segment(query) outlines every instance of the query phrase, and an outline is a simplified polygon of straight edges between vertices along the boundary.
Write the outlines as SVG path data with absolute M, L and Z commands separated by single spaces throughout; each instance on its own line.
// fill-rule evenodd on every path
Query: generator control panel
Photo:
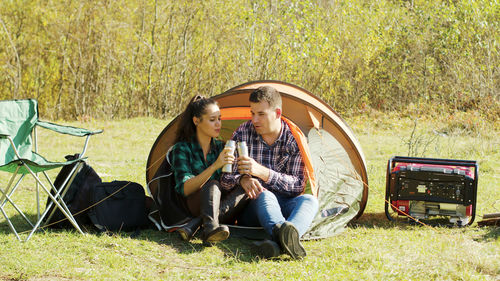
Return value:
M 426 166 L 416 167 L 411 164 L 400 164 L 391 174 L 391 187 L 393 187 L 391 191 L 391 197 L 400 200 L 416 200 L 434 202 L 454 203 L 468 205 L 472 203 L 473 189 L 474 179 L 465 173 L 466 171 L 459 169 L 455 169 L 431 167 Z

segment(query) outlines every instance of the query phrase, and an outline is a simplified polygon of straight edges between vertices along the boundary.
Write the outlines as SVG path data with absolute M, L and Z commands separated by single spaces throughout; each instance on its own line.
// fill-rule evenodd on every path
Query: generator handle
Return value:
M 478 184 L 478 166 L 477 161 L 472 161 L 475 163 L 474 168 L 474 172 L 473 189 L 473 193 L 474 193 L 473 197 L 472 201 L 473 200 L 472 208 L 471 221 L 467 224 L 471 226 L 475 219 L 476 211 L 477 192 Z
M 469 167 L 475 167 L 475 170 L 477 170 L 477 161 L 471 160 L 463 160 L 449 159 L 427 158 L 411 157 L 397 156 L 393 156 L 389 161 L 391 164 L 390 168 L 392 169 L 396 163 L 411 163 L 426 164 L 449 165 L 453 165 Z
M 390 192 L 390 175 L 393 168 L 393 161 L 394 157 L 391 157 L 388 162 L 386 176 L 386 185 L 385 202 L 384 206 L 385 214 L 388 220 L 390 221 L 394 221 L 389 212 Z

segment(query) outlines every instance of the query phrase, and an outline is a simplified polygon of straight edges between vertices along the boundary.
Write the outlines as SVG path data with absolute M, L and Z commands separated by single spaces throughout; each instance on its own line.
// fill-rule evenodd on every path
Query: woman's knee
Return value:
M 220 182 L 214 179 L 210 180 L 203 185 L 203 188 L 207 187 L 211 186 L 209 187 L 215 186 L 219 188 L 220 186 Z
M 202 186 L 201 191 L 203 193 L 209 192 L 209 193 L 213 192 L 217 193 L 221 193 L 220 185 L 219 181 L 215 180 L 210 180 Z

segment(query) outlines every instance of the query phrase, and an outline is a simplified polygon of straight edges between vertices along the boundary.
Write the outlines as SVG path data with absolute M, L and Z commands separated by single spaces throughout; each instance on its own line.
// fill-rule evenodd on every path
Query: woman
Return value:
M 214 100 L 197 95 L 191 99 L 181 117 L 176 142 L 170 153 L 171 164 L 175 181 L 175 190 L 186 198 L 190 213 L 195 217 L 184 226 L 176 230 L 186 242 L 193 237 L 199 227 L 203 225 L 202 241 L 213 243 L 227 239 L 229 235 L 229 228 L 225 225 L 221 225 L 218 223 L 233 223 L 237 213 L 242 210 L 247 202 L 247 197 L 241 187 L 236 188 L 224 196 L 222 201 L 219 181 L 221 174 L 221 168 L 226 164 L 232 164 L 235 158 L 230 148 L 224 148 L 224 143 L 216 139 L 219 135 L 221 128 L 221 117 L 219 108 Z

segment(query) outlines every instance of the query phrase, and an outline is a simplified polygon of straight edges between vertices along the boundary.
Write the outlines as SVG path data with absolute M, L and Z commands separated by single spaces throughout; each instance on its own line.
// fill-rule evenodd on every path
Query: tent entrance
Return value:
M 318 183 L 318 192 L 319 210 L 314 219 L 308 232 L 304 235 L 303 239 L 314 239 L 332 236 L 343 231 L 345 225 L 357 215 L 361 208 L 364 185 L 362 178 L 356 171 L 349 158 L 347 153 L 343 147 L 333 136 L 323 129 L 312 128 L 308 134 L 308 142 L 315 172 Z

